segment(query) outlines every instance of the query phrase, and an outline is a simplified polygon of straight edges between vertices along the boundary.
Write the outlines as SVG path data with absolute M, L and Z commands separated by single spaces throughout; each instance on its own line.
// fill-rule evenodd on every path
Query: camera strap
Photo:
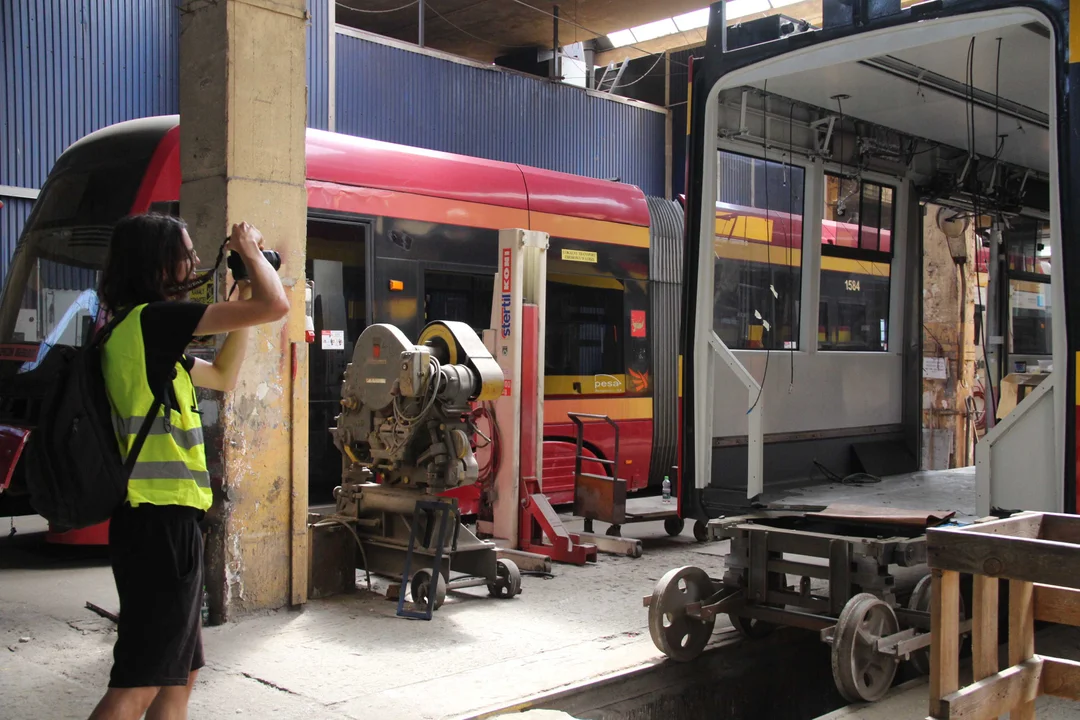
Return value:
M 227 244 L 230 238 L 226 237 L 219 249 L 215 263 L 213 268 L 197 276 L 192 280 L 186 283 L 170 288 L 172 292 L 177 295 L 187 293 L 208 283 L 216 274 L 220 268 L 225 258 L 225 253 Z

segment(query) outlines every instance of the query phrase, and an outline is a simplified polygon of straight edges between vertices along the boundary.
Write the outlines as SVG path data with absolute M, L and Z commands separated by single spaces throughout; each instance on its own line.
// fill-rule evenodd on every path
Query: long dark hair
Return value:
M 181 218 L 156 213 L 127 216 L 116 224 L 111 237 L 108 255 L 98 292 L 101 302 L 112 312 L 140 304 L 167 300 L 176 294 L 177 284 L 175 274 L 183 262 L 194 264 L 194 255 L 186 246 L 183 235 L 186 224 Z

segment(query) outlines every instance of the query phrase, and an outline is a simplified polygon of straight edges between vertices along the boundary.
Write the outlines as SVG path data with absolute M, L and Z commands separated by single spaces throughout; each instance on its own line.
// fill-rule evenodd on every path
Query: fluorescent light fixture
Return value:
M 631 31 L 638 42 L 642 42 L 669 35 L 674 34 L 679 31 L 671 18 L 666 18 L 661 20 L 649 23 L 631 28 Z
M 726 19 L 731 20 L 769 11 L 772 6 L 768 0 L 728 0 L 725 7 Z
M 633 44 L 635 41 L 635 37 L 632 31 L 628 29 L 614 32 L 607 35 L 607 39 L 612 43 L 613 47 L 617 48 Z
M 672 19 L 678 30 L 683 32 L 700 28 L 707 27 L 709 20 L 709 8 L 705 8 L 676 16 Z M 786 2 L 797 2 L 801 0 L 783 0 Z

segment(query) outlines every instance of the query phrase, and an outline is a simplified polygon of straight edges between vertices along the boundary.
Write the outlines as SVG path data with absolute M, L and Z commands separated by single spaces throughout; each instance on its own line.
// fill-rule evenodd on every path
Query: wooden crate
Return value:
M 960 528 L 930 529 L 927 534 L 928 563 L 932 572 L 932 632 L 929 718 L 936 720 L 986 720 L 1010 713 L 1010 720 L 1027 720 L 1035 717 L 1035 699 L 1044 694 L 1080 701 L 1080 663 L 1034 654 L 1034 626 L 1035 620 L 1080 626 L 1080 516 L 1045 513 L 1025 513 L 1008 518 Z M 959 688 L 959 573 L 973 575 L 972 651 L 974 683 Z M 1001 580 L 1009 582 L 1008 655 L 1010 668 L 998 671 L 998 591 Z

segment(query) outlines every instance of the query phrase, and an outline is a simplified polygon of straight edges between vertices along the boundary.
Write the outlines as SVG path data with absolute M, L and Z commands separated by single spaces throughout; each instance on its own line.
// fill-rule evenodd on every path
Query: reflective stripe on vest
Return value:
M 191 377 L 178 361 L 172 387 L 179 407 L 170 409 L 168 423 L 161 408 L 153 423 L 128 481 L 128 502 L 134 506 L 145 503 L 157 505 L 180 505 L 205 510 L 213 503 L 206 463 L 203 430 Z M 145 346 L 141 324 L 142 305 L 137 307 L 113 331 L 103 350 L 102 366 L 113 413 L 113 421 L 122 454 L 125 458 L 133 445 L 147 413 L 155 401 L 149 386 L 145 363 Z
M 203 429 L 198 427 L 185 431 L 175 426 L 166 429 L 163 417 L 159 416 L 153 420 L 148 436 L 170 434 L 179 447 L 188 451 L 204 444 Z M 131 435 L 132 443 L 141 429 L 145 416 L 121 418 L 119 420 L 122 434 Z

